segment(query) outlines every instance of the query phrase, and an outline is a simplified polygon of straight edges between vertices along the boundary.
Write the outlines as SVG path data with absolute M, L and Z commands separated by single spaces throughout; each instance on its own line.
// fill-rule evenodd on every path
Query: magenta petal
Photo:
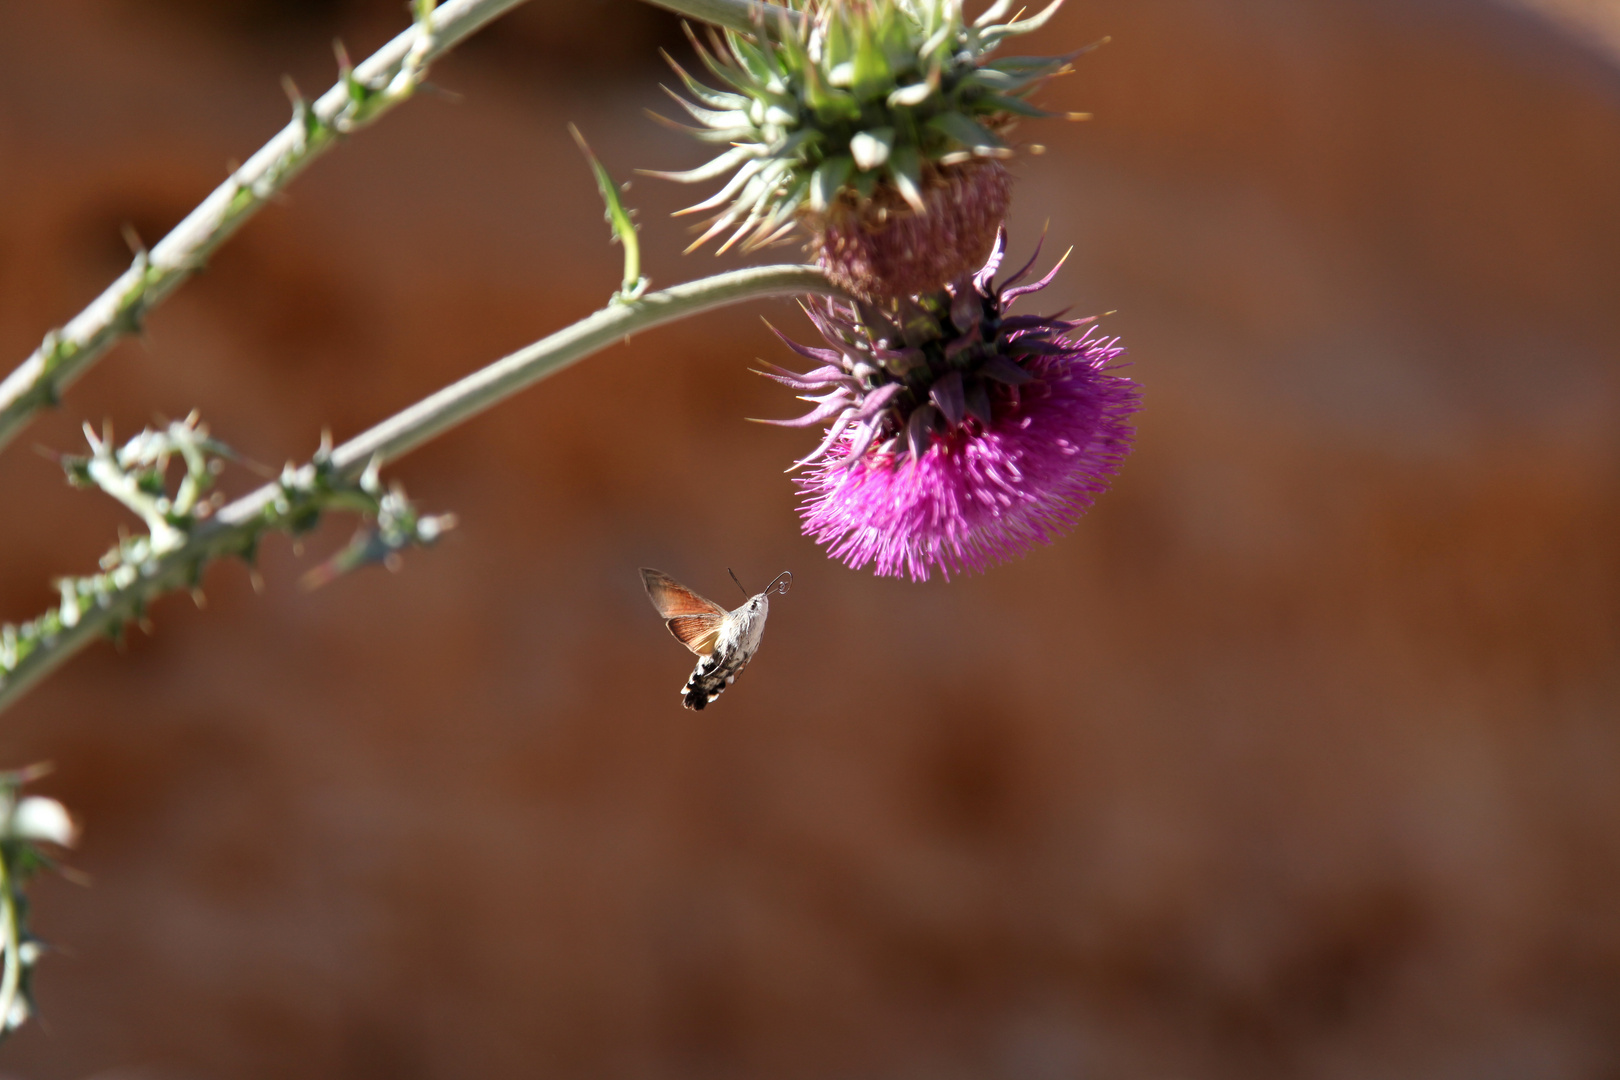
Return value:
M 1074 325 L 1051 317 L 1036 315 L 1019 315 L 1001 319 L 1000 328 L 1002 333 L 1043 329 L 1067 330 L 1072 329 Z
M 1018 355 L 1063 356 L 1072 351 L 1070 346 L 1061 341 L 1053 342 L 1033 336 L 1022 336 L 1009 343 L 1006 347 L 1009 354 Z
M 976 332 L 983 318 L 984 298 L 973 289 L 958 286 L 956 294 L 952 297 L 951 314 L 952 322 L 960 333 Z
M 793 470 L 815 462 L 823 457 L 839 439 L 852 419 L 852 412 L 844 412 L 827 432 L 824 439 L 812 453 L 801 459 L 788 468 L 789 473 Z
M 767 328 L 792 350 L 805 358 L 819 361 L 825 364 L 838 364 L 841 359 L 841 355 L 837 350 L 809 347 L 798 343 L 789 338 L 770 323 L 766 322 Z
M 774 371 L 754 371 L 758 374 L 794 389 L 807 390 L 822 389 L 842 383 L 854 382 L 841 367 L 826 366 L 807 373 L 801 374 L 768 362 L 761 361 Z
M 978 420 L 980 424 L 987 428 L 993 421 L 993 411 L 987 390 L 981 379 L 973 379 L 965 388 L 964 403 L 967 414 Z
M 905 436 L 913 460 L 919 459 L 926 453 L 930 446 L 935 423 L 939 415 L 937 408 L 931 405 L 923 405 L 913 410 L 907 422 Z
M 859 423 L 853 430 L 844 461 L 858 461 L 870 446 L 878 433 L 878 425 L 874 423 Z
M 851 406 L 851 400 L 846 396 L 841 394 L 827 401 L 810 412 L 797 418 L 787 419 L 763 419 L 756 422 L 785 427 L 803 427 L 826 420 Z
M 890 383 L 873 391 L 868 394 L 856 413 L 856 418 L 864 420 L 869 419 L 875 416 L 890 404 L 897 395 L 904 389 L 904 385 L 899 383 Z
M 1007 230 L 1003 223 L 998 229 L 991 253 L 985 264 L 974 276 L 974 283 L 981 294 L 988 296 L 991 292 L 991 281 L 1002 263 L 1007 245 Z
M 841 327 L 834 324 L 834 321 L 812 306 L 808 306 L 804 308 L 805 313 L 822 336 L 830 341 L 837 341 L 840 337 L 847 336 L 853 328 L 851 324 L 846 324 Z M 833 305 L 829 304 L 827 310 L 834 310 Z
M 1014 285 L 1019 281 L 1032 269 L 1039 257 L 1046 235 L 1046 229 L 1044 228 L 1036 243 L 1034 251 L 1026 264 L 1003 282 L 1001 287 L 1003 291 L 1008 287 Z
M 966 406 L 963 382 L 960 372 L 953 371 L 937 379 L 930 390 L 930 397 L 953 429 L 960 426 L 965 416 Z
M 1066 261 L 1068 257 L 1066 253 L 1064 258 L 1059 260 L 1048 273 L 1038 281 L 1032 284 L 1015 288 L 1003 288 L 1001 295 L 1001 301 L 1004 308 L 1009 305 L 1020 296 L 1041 290 L 1051 283 Z
M 1020 365 L 1004 356 L 996 355 L 987 360 L 981 369 L 981 375 L 1010 386 L 1020 386 L 1032 381 L 1034 377 Z

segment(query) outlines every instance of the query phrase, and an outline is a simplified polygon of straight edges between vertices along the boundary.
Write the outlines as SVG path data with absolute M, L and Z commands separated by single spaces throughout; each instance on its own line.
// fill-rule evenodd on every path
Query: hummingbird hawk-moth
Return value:
M 752 659 L 758 649 L 768 612 L 768 595 L 787 593 L 793 576 L 784 571 L 761 593 L 751 596 L 744 604 L 730 611 L 697 594 L 657 569 L 641 568 L 641 573 L 648 596 L 673 635 L 700 659 L 681 692 L 684 708 L 701 710 L 716 699 Z

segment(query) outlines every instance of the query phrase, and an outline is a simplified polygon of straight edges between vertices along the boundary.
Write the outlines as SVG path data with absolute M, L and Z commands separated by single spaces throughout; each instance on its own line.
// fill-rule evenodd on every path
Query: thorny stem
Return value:
M 762 3 L 757 0 L 644 0 L 649 3 L 691 18 L 745 32 L 755 30 L 755 13 L 764 14 L 764 28 L 774 32 L 783 14 L 796 25 L 800 17 L 798 13 L 776 4 Z
M 728 272 L 613 304 L 452 384 L 334 449 L 331 463 L 345 476 L 357 476 L 374 461 L 380 465 L 395 459 L 528 386 L 630 335 L 719 307 L 755 299 L 796 294 L 835 294 L 839 291 L 812 265 L 777 265 Z M 132 583 L 109 594 L 105 603 L 89 609 L 53 637 L 46 638 L 0 682 L 0 712 L 34 684 L 94 640 L 120 628 L 159 595 L 192 584 L 206 563 L 219 555 L 244 553 L 262 531 L 285 524 L 275 517 L 280 487 L 273 482 L 231 503 L 190 532 L 184 545 L 153 560 Z
M 151 250 L 138 253 L 131 267 L 67 324 L 46 334 L 40 346 L 0 384 L 0 449 L 4 448 L 38 411 L 57 402 L 63 392 L 122 338 L 139 331 L 144 315 L 204 265 L 213 252 L 308 165 L 345 135 L 369 123 L 409 97 L 428 66 L 479 28 L 525 0 L 448 0 L 439 6 L 415 0 L 418 21 L 344 76 L 311 106 L 297 100 L 292 121 L 217 188 Z M 799 13 L 757 0 L 645 0 L 650 3 L 699 20 L 748 32 L 759 14 L 772 29 L 783 15 L 796 23 Z
M 8 867 L 4 858 L 0 856 L 0 936 L 0 946 L 3 950 L 3 973 L 0 977 L 0 1033 L 10 1029 L 10 1015 L 15 1005 L 23 965 L 21 954 L 16 901 Z
M 205 263 L 209 256 L 312 161 L 336 144 L 342 135 L 367 124 L 410 96 L 428 65 L 485 24 L 524 0 L 450 0 L 437 7 L 417 0 L 417 22 L 348 73 L 311 105 L 295 101 L 293 120 L 215 190 L 149 252 L 139 252 L 133 265 L 65 326 L 49 333 L 31 356 L 0 383 L 0 447 L 4 447 L 40 409 L 55 403 L 62 392 L 121 338 L 138 331 L 142 317 Z

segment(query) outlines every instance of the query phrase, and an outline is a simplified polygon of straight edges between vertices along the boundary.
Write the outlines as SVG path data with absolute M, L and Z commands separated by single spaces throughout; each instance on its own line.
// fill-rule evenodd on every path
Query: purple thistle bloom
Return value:
M 811 466 L 797 482 L 803 495 L 804 531 L 853 569 L 875 563 L 876 574 L 925 581 L 936 569 L 943 575 L 982 570 L 1052 540 L 1075 525 L 1128 455 L 1133 431 L 1127 420 L 1139 405 L 1137 384 L 1112 372 L 1124 351 L 1115 339 L 1096 335 L 1092 320 L 1006 314 L 1012 301 L 1049 283 L 1058 267 L 1034 285 L 1012 287 L 1029 271 L 1029 265 L 998 287 L 991 283 L 1006 247 L 1003 230 L 984 269 L 942 292 L 890 302 L 882 308 L 820 299 L 806 310 L 832 348 L 789 347 L 822 365 L 804 375 L 777 368 L 767 376 L 804 392 L 817 408 L 796 420 L 771 422 L 798 427 L 831 420 L 823 444 L 794 467 Z

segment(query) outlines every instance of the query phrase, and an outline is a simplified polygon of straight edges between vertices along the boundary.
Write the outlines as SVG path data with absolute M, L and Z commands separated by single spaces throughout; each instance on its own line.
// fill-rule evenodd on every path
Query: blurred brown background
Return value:
M 1013 251 L 1026 252 L 1043 224 L 1077 251 L 1047 305 L 1112 310 L 1145 390 L 1138 453 L 1072 537 L 981 578 L 916 587 L 842 569 L 798 534 L 786 464 L 809 436 L 744 424 L 791 403 L 744 368 L 757 356 L 784 359 L 758 316 L 810 333 L 788 302 L 722 313 L 642 336 L 530 391 L 394 469 L 424 508 L 455 510 L 463 524 L 442 546 L 306 596 L 296 575 L 352 528 L 334 521 L 296 558 L 285 540 L 268 545 L 261 596 L 237 563 L 211 571 L 206 612 L 177 596 L 154 611 L 155 633 L 85 654 L 0 721 L 2 763 L 57 762 L 44 785 L 83 816 L 86 887 L 48 878 L 36 888 L 37 929 L 58 946 L 36 983 L 44 1019 L 0 1050 L 0 1074 L 22 1077 L 1096 1078 L 1620 1077 L 1620 379 L 1620 13 L 1593 0 L 1510 8 L 1478 0 L 1075 0 L 1029 52 L 1114 37 L 1046 98 L 1097 120 L 1026 129 L 1052 150 L 1019 166 Z M 640 115 L 658 100 L 657 46 L 685 49 L 673 18 L 629 0 L 534 0 L 438 67 L 434 81 L 461 97 L 417 100 L 316 165 L 150 320 L 147 341 L 121 346 L 0 459 L 0 616 L 21 620 L 51 601 L 50 577 L 88 569 L 126 519 L 105 498 L 72 490 L 30 444 L 73 450 L 82 420 L 138 426 L 199 407 L 219 435 L 259 462 L 307 457 L 326 425 L 341 437 L 601 304 L 619 274 L 591 182 L 563 127 L 577 120 L 613 171 L 693 165 L 701 153 Z M 0 361 L 15 363 L 126 265 L 125 222 L 153 242 L 286 119 L 282 72 L 313 93 L 331 82 L 330 38 L 364 54 L 405 25 L 396 0 L 54 0 L 9 6 L 0 47 Z M 791 567 L 761 658 L 712 711 L 684 714 L 675 697 L 690 660 L 653 617 L 634 571 L 662 567 L 718 598 Z M 647 180 L 633 187 L 654 282 L 667 285 L 736 261 L 679 255 L 681 189 Z

